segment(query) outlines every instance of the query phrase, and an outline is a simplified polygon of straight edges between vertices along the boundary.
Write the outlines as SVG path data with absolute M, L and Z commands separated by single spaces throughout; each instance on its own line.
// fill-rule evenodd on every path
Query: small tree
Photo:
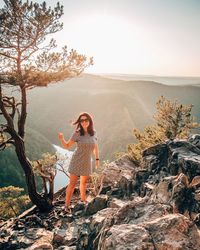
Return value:
M 162 95 L 156 103 L 157 112 L 153 117 L 155 121 L 155 125 L 145 127 L 144 132 L 140 132 L 138 129 L 134 129 L 133 132 L 134 137 L 139 141 L 134 144 L 129 144 L 127 148 L 129 154 L 132 158 L 138 162 L 140 160 L 142 151 L 149 147 L 159 143 L 163 142 L 168 139 L 172 140 L 177 138 L 180 139 L 187 139 L 191 130 L 200 126 L 196 121 L 195 123 L 195 118 L 191 114 L 193 105 L 183 105 L 178 103 L 177 100 L 173 101 L 168 100 Z
M 177 138 L 181 139 L 188 138 L 191 129 L 198 128 L 199 124 L 195 122 L 195 118 L 191 115 L 193 105 L 183 105 L 178 103 L 177 100 L 173 101 L 167 100 L 165 97 L 161 96 L 157 102 L 156 104 L 157 108 L 157 112 L 154 116 L 155 121 L 157 122 L 157 126 L 159 130 L 160 133 L 164 135 L 168 139 L 173 139 Z
M 46 38 L 62 29 L 63 25 L 59 20 L 63 14 L 63 7 L 58 2 L 54 9 L 47 7 L 45 1 L 41 4 L 30 2 L 28 0 L 23 3 L 19 0 L 4 0 L 4 6 L 0 11 L 0 114 L 3 118 L 0 125 L 1 129 L 0 136 L 0 149 L 5 149 L 9 144 L 14 145 L 17 156 L 25 174 L 28 189 L 28 193 L 31 200 L 39 209 L 44 211 L 49 210 L 52 206 L 52 194 L 41 194 L 37 192 L 34 175 L 31 164 L 25 153 L 25 146 L 24 142 L 26 118 L 27 118 L 27 90 L 37 87 L 47 86 L 51 83 L 56 82 L 79 75 L 88 66 L 92 64 L 92 58 L 88 59 L 83 55 L 78 54 L 75 50 L 67 51 L 67 46 L 63 47 L 61 52 L 56 52 L 56 43 L 54 39 L 47 41 Z M 17 94 L 21 96 L 19 102 L 16 97 L 8 94 L 9 87 L 19 90 Z
M 32 165 L 34 173 L 35 173 L 42 178 L 42 181 L 43 191 L 45 195 L 50 197 L 51 200 L 53 200 L 54 188 L 54 180 L 57 173 L 56 164 L 57 159 L 56 155 L 52 155 L 48 153 L 46 153 L 41 156 L 44 158 L 32 162 Z
M 0 188 L 0 206 L 1 208 L 0 213 L 0 217 L 7 219 L 11 217 L 19 215 L 22 212 L 30 205 L 30 200 L 28 196 L 26 195 L 22 195 L 21 193 L 25 190 L 22 188 L 11 186 L 7 186 L 9 187 Z

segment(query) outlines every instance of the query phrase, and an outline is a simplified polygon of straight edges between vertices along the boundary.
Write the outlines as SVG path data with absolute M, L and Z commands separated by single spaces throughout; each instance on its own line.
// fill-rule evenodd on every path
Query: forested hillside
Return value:
M 94 119 L 94 126 L 98 134 L 100 156 L 102 160 L 115 160 L 114 152 L 125 151 L 127 145 L 135 140 L 132 134 L 133 127 L 141 130 L 147 125 L 153 123 L 153 115 L 156 109 L 155 104 L 158 98 L 162 95 L 170 99 L 177 99 L 180 103 L 187 104 L 193 104 L 193 115 L 195 115 L 200 122 L 200 103 L 199 99 L 200 93 L 200 88 L 192 86 L 169 86 L 154 82 L 142 81 L 126 81 L 106 78 L 98 76 L 84 74 L 77 78 L 58 83 L 45 87 L 35 89 L 28 91 L 28 115 L 27 119 L 26 148 L 28 155 L 30 159 L 37 159 L 45 152 L 53 152 L 52 143 L 60 145 L 56 134 L 60 131 L 64 133 L 66 140 L 70 137 L 75 128 L 70 125 L 70 120 L 75 120 L 80 112 L 85 111 L 91 113 Z M 0 185 L 2 186 L 11 184 L 24 187 L 24 178 L 13 150 L 10 149 L 0 154 Z

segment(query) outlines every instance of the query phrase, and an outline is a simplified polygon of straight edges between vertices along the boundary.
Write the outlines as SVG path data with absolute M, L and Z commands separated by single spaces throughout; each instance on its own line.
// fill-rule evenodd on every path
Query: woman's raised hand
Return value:
M 61 141 L 64 137 L 63 133 L 59 132 L 58 135 L 58 137 Z

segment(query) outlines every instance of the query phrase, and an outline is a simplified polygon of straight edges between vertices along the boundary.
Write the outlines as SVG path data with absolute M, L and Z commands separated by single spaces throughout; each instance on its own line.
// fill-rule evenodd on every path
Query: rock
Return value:
M 101 192 L 100 190 L 99 194 L 106 194 L 108 190 L 109 191 L 110 191 L 112 187 L 109 185 L 105 185 L 101 188 Z
M 140 169 L 142 170 L 138 170 L 135 175 L 135 184 L 134 188 L 136 192 L 137 191 L 139 195 L 144 196 L 141 189 L 141 185 L 148 180 L 149 176 L 150 176 L 150 172 L 146 169 Z
M 115 198 L 111 199 L 108 203 L 108 207 L 111 208 L 120 208 L 124 206 L 127 202 L 127 200 L 125 201 L 120 199 Z
M 197 202 L 200 202 L 200 189 L 197 189 L 195 192 L 195 193 L 194 197 Z
M 61 246 L 55 249 L 56 250 L 76 250 L 76 246 L 69 246 L 71 247 L 67 246 Z
M 200 150 L 200 135 L 198 134 L 194 134 L 190 136 L 188 140 L 190 143 L 196 147 L 198 147 Z
M 66 235 L 63 243 L 66 245 L 70 246 L 75 245 L 76 245 L 76 244 L 78 240 L 78 227 L 75 223 L 71 223 L 66 231 Z
M 124 196 L 124 192 L 121 188 L 117 187 L 113 188 L 105 194 L 109 195 L 107 196 L 112 196 L 118 198 L 122 198 Z
M 187 176 L 182 173 L 180 173 L 180 174 L 176 176 L 172 176 L 163 178 L 153 191 L 153 193 L 150 198 L 150 201 L 153 202 L 167 203 L 172 205 L 174 210 L 175 211 L 183 214 L 186 212 L 188 212 L 190 216 L 193 210 L 194 212 L 195 204 L 195 195 L 193 192 L 193 188 L 189 186 L 189 184 Z
M 96 196 L 91 202 L 90 201 L 86 207 L 85 214 L 87 215 L 91 215 L 107 207 L 108 196 L 106 195 L 100 195 Z
M 46 226 L 44 225 L 46 225 L 42 219 L 37 216 L 38 215 L 33 214 L 33 215 L 26 216 L 25 221 L 26 224 L 31 224 L 32 226 L 36 226 L 38 225 L 44 227 Z M 19 226 L 18 227 L 19 229 Z
M 53 232 L 47 231 L 49 230 L 41 229 L 39 228 L 36 233 L 36 237 L 38 238 L 35 242 L 30 248 L 30 250 L 39 250 L 43 249 L 48 250 L 53 250 L 52 242 L 53 240 Z
M 62 244 L 65 240 L 66 233 L 66 229 L 56 229 L 54 230 L 53 241 L 55 243 Z
M 191 181 L 195 176 L 200 175 L 200 155 L 196 155 L 192 154 L 193 155 L 183 156 L 178 160 L 178 163 L 181 169 L 181 171 L 189 177 L 189 181 Z
M 150 196 L 152 193 L 155 187 L 156 186 L 147 182 L 145 182 L 141 184 L 140 191 L 140 196 L 144 197 L 145 196 Z
M 155 250 L 154 245 L 150 235 L 146 229 L 142 227 L 131 224 L 123 224 L 119 225 L 115 225 L 105 232 L 102 237 L 99 244 L 99 250 L 110 250 L 114 249 L 119 250 L 127 249 L 136 250 L 142 250 L 146 249 L 151 250 Z
M 103 229 L 108 227 L 108 228 L 113 225 L 113 217 L 115 213 L 116 213 L 118 209 L 116 208 L 106 208 L 102 210 L 93 215 L 91 221 L 89 225 L 90 226 L 92 238 L 90 238 L 90 243 L 92 240 L 93 244 L 93 245 L 91 249 L 97 249 L 99 248 L 100 236 L 101 235 L 100 232 L 105 230 Z
M 73 210 L 73 214 L 74 213 L 78 211 L 86 209 L 85 208 L 85 204 L 83 202 L 79 202 L 74 206 Z
M 95 232 L 95 234 L 97 234 L 103 226 L 103 222 L 109 217 L 113 217 L 113 216 L 117 211 L 119 209 L 115 208 L 106 208 L 104 209 L 100 211 L 99 211 L 91 217 L 91 220 L 89 224 L 91 232 Z
M 169 176 L 171 177 L 166 177 L 161 180 L 160 181 L 158 185 L 154 188 L 151 196 L 150 199 L 151 202 L 156 202 L 165 203 L 169 202 L 172 196 L 172 191 L 174 184 L 174 182 L 177 177 L 178 176 Z
M 172 150 L 172 151 L 176 149 L 179 151 L 186 152 L 191 152 L 195 154 L 200 154 L 200 149 L 188 141 L 186 140 L 182 140 L 184 139 L 180 140 L 176 139 L 172 141 L 168 141 L 167 144 L 170 150 Z
M 166 215 L 149 222 L 145 222 L 143 225 L 145 228 L 150 234 L 153 240 L 155 247 L 155 249 L 162 250 L 168 249 L 171 250 L 190 250 L 188 249 L 196 250 L 200 249 L 200 236 L 198 232 L 197 228 L 189 219 L 184 216 L 180 214 L 168 214 Z
M 200 162 L 199 164 L 200 158 L 200 149 L 192 144 L 188 142 L 185 140 L 175 140 L 168 143 L 169 151 L 169 158 L 168 167 L 170 171 L 171 174 L 176 175 L 181 172 L 188 175 L 189 179 L 189 180 L 193 180 L 194 176 L 200 174 Z M 177 172 L 172 172 L 176 167 Z
M 54 202 L 54 207 L 50 212 L 42 213 L 33 208 L 27 211 L 17 218 L 10 220 L 1 222 L 0 237 L 0 249 L 25 249 L 86 250 L 136 249 L 181 250 L 200 249 L 200 231 L 196 226 L 200 227 L 200 156 L 199 137 L 196 135 L 188 140 L 176 140 L 158 144 L 144 151 L 141 165 L 139 166 L 132 162 L 127 154 L 109 164 L 105 169 L 103 173 L 104 178 L 101 187 L 100 194 L 95 197 L 86 205 L 78 202 L 79 198 L 78 187 L 71 201 L 74 206 L 72 215 L 65 213 L 60 206 L 64 204 L 65 194 L 65 188 L 59 191 Z
M 79 225 L 78 225 L 74 222 L 67 225 L 67 229 L 58 228 L 54 230 L 53 243 L 54 247 L 59 247 L 65 245 L 69 246 L 76 245 L 78 240 L 79 239 L 78 234 Z
M 49 243 L 38 243 L 33 245 L 28 249 L 31 250 L 53 250 L 53 246 Z
M 129 223 L 134 224 L 139 224 L 146 221 L 150 221 L 160 217 L 171 212 L 171 208 L 169 205 L 161 204 L 157 203 L 149 204 L 147 199 L 143 199 L 138 202 L 133 200 L 128 202 L 114 214 L 114 224 L 125 224 Z
M 143 167 L 144 168 L 149 170 L 147 171 L 154 173 L 154 174 L 160 172 L 163 168 L 166 169 L 168 164 L 168 147 L 166 143 L 161 143 L 163 144 L 158 144 L 147 149 L 143 151 L 142 155 L 143 159 L 142 163 Z
M 189 219 L 184 216 L 180 214 L 169 214 L 168 211 L 166 215 L 161 213 L 166 211 L 160 206 L 160 210 L 158 207 L 150 205 L 146 205 L 146 209 L 142 206 L 137 210 L 131 209 L 131 205 L 127 211 L 127 207 L 121 208 L 114 217 L 114 224 L 112 225 L 104 226 L 100 232 L 100 237 L 99 242 L 98 249 L 102 250 L 107 249 L 141 249 L 176 250 L 187 250 L 191 249 L 195 250 L 200 249 L 200 236 L 197 227 Z M 156 210 L 157 212 L 156 216 L 155 214 Z M 148 215 L 145 213 L 148 212 Z M 122 208 L 124 211 L 122 212 Z
M 115 187 L 117 186 L 122 177 L 122 176 L 126 176 L 127 179 L 133 179 L 135 174 L 136 169 L 137 171 L 138 166 L 135 165 L 130 159 L 128 155 L 125 155 L 112 162 L 104 169 L 103 174 L 104 176 L 103 181 L 104 185 Z
M 119 180 L 118 184 L 116 185 L 124 192 L 122 193 L 126 196 L 130 196 L 132 194 L 133 190 L 133 185 L 134 187 L 133 180 L 133 176 L 128 173 L 129 174 L 124 173 L 123 174 Z
M 196 214 L 196 215 L 193 220 L 198 227 L 200 227 L 200 213 Z M 200 231 L 199 230 L 199 232 L 200 232 Z

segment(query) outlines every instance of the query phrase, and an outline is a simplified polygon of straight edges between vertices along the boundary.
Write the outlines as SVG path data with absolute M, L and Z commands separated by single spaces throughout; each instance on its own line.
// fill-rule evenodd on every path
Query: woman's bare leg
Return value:
M 85 202 L 86 200 L 86 188 L 87 182 L 89 178 L 89 176 L 81 176 L 80 179 L 80 195 L 81 201 Z
M 70 181 L 66 189 L 66 199 L 65 203 L 66 207 L 69 207 L 72 196 L 78 179 L 78 176 L 71 174 L 70 175 Z

